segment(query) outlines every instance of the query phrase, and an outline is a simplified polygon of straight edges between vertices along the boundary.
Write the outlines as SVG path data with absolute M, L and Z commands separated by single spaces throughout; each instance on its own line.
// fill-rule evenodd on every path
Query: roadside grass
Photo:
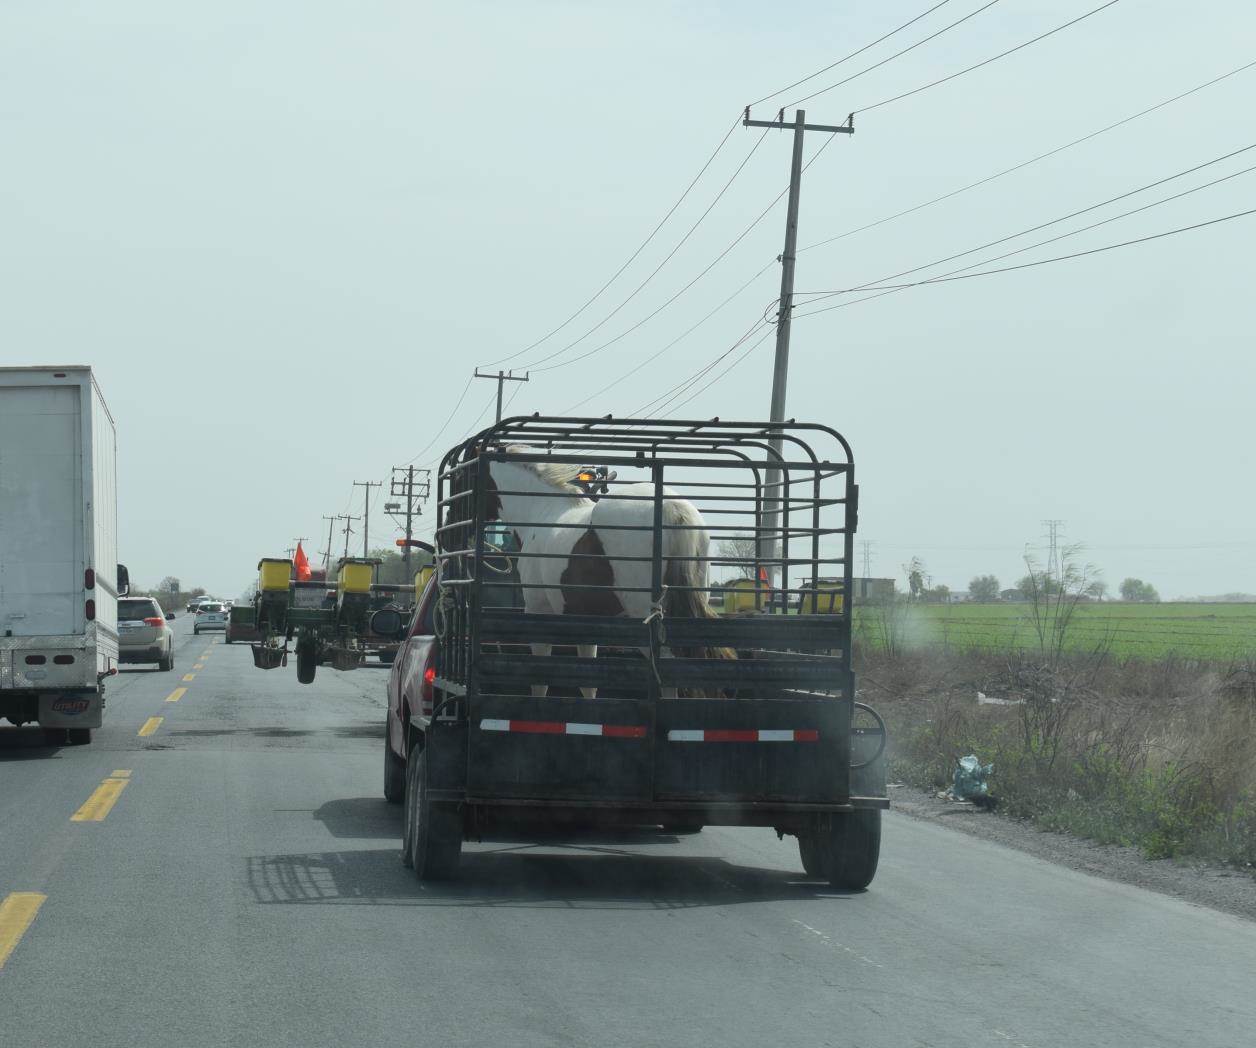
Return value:
M 1118 657 L 1129 656 L 1152 660 L 1174 655 L 1192 659 L 1232 660 L 1256 653 L 1256 604 L 1229 604 L 1173 603 L 1141 604 L 1108 602 L 1077 604 L 1064 647 L 1077 653 L 1102 649 Z M 909 646 L 961 651 L 979 650 L 998 652 L 1010 649 L 1032 650 L 1039 646 L 1030 603 L 962 603 L 910 605 L 905 626 Z M 875 607 L 855 607 L 855 632 L 868 647 L 878 646 L 878 632 L 872 620 L 877 613 Z
M 1052 660 L 1021 649 L 917 650 L 891 656 L 873 646 L 856 651 L 860 698 L 880 710 L 889 725 L 891 774 L 914 785 L 941 789 L 950 783 L 957 758 L 970 752 L 995 765 L 990 787 L 1003 812 L 1043 827 L 1105 842 L 1136 846 L 1152 858 L 1196 858 L 1230 863 L 1256 872 L 1256 661 L 1219 662 L 1170 656 L 1155 660 L 1069 651 Z M 1010 704 L 979 704 L 978 692 Z

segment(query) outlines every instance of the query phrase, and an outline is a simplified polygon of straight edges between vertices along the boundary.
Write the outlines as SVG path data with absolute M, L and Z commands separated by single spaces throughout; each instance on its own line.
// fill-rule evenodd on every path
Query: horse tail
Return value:
M 666 499 L 663 506 L 663 524 L 668 525 L 685 525 L 683 529 L 664 530 L 664 555 L 666 559 L 664 582 L 667 587 L 662 608 L 666 616 L 714 619 L 720 618 L 707 601 L 709 537 L 699 513 L 690 502 L 679 499 Z M 736 651 L 727 647 L 701 647 L 672 650 L 680 657 L 727 659 L 737 659 Z

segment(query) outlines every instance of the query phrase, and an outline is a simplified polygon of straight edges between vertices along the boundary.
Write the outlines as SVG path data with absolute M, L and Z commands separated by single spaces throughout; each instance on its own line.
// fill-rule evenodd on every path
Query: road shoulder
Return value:
M 1256 921 L 1256 871 L 1249 873 L 1231 867 L 1198 862 L 1147 859 L 1135 848 L 1100 844 L 1064 834 L 1040 830 L 1027 822 L 984 812 L 969 805 L 940 799 L 932 794 L 906 787 L 891 789 L 892 810 L 928 822 L 1021 851 L 1074 870 L 1167 895 L 1194 904 Z

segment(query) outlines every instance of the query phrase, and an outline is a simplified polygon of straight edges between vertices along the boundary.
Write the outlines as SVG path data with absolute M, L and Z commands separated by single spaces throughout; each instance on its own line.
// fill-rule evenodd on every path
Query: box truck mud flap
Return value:
M 99 691 L 56 693 L 40 696 L 38 721 L 43 728 L 98 728 L 102 726 L 103 696 Z

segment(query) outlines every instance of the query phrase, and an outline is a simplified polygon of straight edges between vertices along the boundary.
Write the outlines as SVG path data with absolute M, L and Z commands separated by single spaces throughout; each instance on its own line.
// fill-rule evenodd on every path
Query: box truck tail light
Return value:
M 93 621 L 96 616 L 96 605 L 94 599 L 87 599 L 85 602 L 85 616 L 88 621 Z
M 434 703 L 433 687 L 436 674 L 434 665 L 429 661 L 423 672 L 420 696 L 420 710 L 423 715 L 428 716 L 432 714 Z
M 147 617 L 142 620 L 146 626 L 159 627 L 163 625 L 164 621 L 161 617 Z
M 89 567 L 84 571 L 84 589 L 91 590 L 95 588 L 95 574 L 94 569 Z

